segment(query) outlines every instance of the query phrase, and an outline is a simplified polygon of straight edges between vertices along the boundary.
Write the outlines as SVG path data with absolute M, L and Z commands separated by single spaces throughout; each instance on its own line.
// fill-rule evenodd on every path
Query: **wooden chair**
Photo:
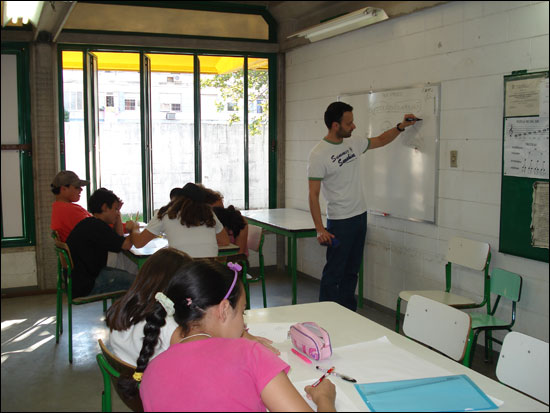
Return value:
M 249 283 L 262 282 L 263 304 L 265 309 L 267 307 L 266 292 L 264 273 L 264 260 L 262 248 L 263 248 L 264 236 L 262 228 L 254 225 L 249 225 L 247 242 L 248 250 L 250 250 L 258 252 L 259 260 L 259 276 L 248 278 L 248 260 L 243 261 L 243 283 L 245 288 L 247 303 L 247 309 L 250 309 L 250 300 Z
M 487 307 L 487 313 L 470 313 L 472 320 L 472 327 L 463 364 L 469 367 L 473 358 L 478 336 L 483 330 L 485 333 L 485 361 L 489 361 L 492 356 L 492 341 L 502 344 L 502 341 L 492 337 L 492 331 L 499 330 L 506 330 L 510 331 L 515 322 L 516 316 L 516 303 L 520 300 L 522 287 L 522 276 L 499 268 L 494 268 L 491 273 L 490 292 L 497 296 L 492 310 L 489 301 Z M 512 302 L 511 319 L 510 321 L 500 319 L 495 316 L 501 297 L 508 299 Z
M 116 299 L 125 294 L 127 290 L 123 290 L 101 294 L 72 298 L 72 272 L 74 265 L 68 245 L 60 241 L 57 232 L 53 230 L 52 235 L 55 244 L 54 248 L 57 256 L 57 288 L 56 311 L 56 343 L 59 343 L 59 338 L 63 331 L 63 293 L 67 295 L 68 312 L 67 310 L 68 320 L 68 338 L 69 362 L 72 363 L 72 306 L 85 304 L 99 301 L 103 301 L 103 311 L 107 311 L 107 300 L 111 298 L 111 304 Z
M 100 370 L 103 376 L 104 385 L 104 389 L 102 393 L 102 412 L 112 412 L 111 384 L 113 384 L 118 395 L 128 408 L 136 412 L 143 412 L 143 406 L 140 397 L 130 398 L 121 393 L 117 385 L 120 378 L 131 377 L 135 371 L 135 366 L 129 364 L 120 359 L 108 350 L 100 338 L 98 341 L 101 351 L 96 357 Z
M 549 404 L 549 343 L 537 339 L 518 332 L 510 332 L 504 338 L 496 370 L 496 375 L 499 381 L 543 402 Z
M 403 328 L 405 335 L 430 347 L 444 354 L 457 361 L 461 360 L 464 356 L 471 325 L 471 320 L 469 314 L 439 302 L 417 295 L 412 295 L 408 303 L 406 314 L 404 319 Z
M 433 290 L 409 291 L 401 291 L 397 299 L 396 318 L 396 332 L 399 332 L 400 318 L 400 308 L 402 300 L 408 301 L 412 295 L 420 295 L 453 307 L 460 308 L 478 308 L 488 304 L 489 300 L 490 279 L 489 276 L 489 265 L 491 257 L 489 243 L 481 242 L 455 237 L 449 241 L 446 257 L 447 261 L 446 268 L 446 284 L 445 291 Z M 477 304 L 474 300 L 451 293 L 452 278 L 451 276 L 453 264 L 484 272 L 484 281 L 483 300 Z

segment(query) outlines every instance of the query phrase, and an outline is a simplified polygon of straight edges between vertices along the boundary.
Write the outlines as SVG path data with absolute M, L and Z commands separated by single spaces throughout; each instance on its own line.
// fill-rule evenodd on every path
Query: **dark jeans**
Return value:
M 335 247 L 329 246 L 326 253 L 326 264 L 323 270 L 320 289 L 319 301 L 334 301 L 353 311 L 357 310 L 357 303 L 355 297 L 355 290 L 357 285 L 359 269 L 362 261 L 367 229 L 367 212 L 350 218 L 338 220 L 327 220 L 327 230 L 334 235 L 339 242 L 339 245 Z
M 103 267 L 95 281 L 94 286 L 89 295 L 93 295 L 122 290 L 127 290 L 133 282 L 136 276 L 135 274 L 131 274 L 124 270 L 107 267 Z

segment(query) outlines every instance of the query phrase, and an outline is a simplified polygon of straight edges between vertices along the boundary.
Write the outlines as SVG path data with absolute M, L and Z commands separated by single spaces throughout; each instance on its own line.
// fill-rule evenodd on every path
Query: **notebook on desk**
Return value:
M 498 408 L 473 381 L 466 375 L 447 376 L 408 380 L 361 384 L 354 385 L 369 409 L 374 412 L 390 412 L 422 411 L 426 412 L 471 411 L 493 409 Z

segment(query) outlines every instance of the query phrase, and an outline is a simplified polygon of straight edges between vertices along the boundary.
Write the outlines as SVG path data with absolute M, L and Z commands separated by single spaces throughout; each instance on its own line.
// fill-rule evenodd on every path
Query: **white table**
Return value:
M 329 332 L 333 348 L 379 339 L 385 336 L 390 341 L 392 345 L 406 351 L 428 363 L 443 368 L 453 374 L 466 374 L 487 394 L 504 402 L 498 411 L 550 411 L 547 406 L 500 383 L 478 373 L 436 352 L 333 302 L 316 303 L 248 310 L 246 314 L 245 321 L 251 325 L 258 323 L 276 323 L 314 321 Z M 316 379 L 321 375 L 312 365 L 308 365 L 293 356 L 289 356 L 288 360 L 291 367 L 289 378 L 294 382 Z M 329 377 L 360 411 L 369 411 L 352 384 L 331 376 Z M 274 345 L 283 352 L 289 352 L 292 345 L 288 339 L 286 342 Z
M 296 284 L 297 262 L 297 238 L 316 238 L 317 233 L 310 212 L 289 208 L 273 209 L 245 210 L 240 211 L 250 224 L 256 225 L 276 234 L 283 235 L 288 238 L 288 264 L 289 274 L 292 280 L 292 304 L 296 304 Z M 361 309 L 363 306 L 363 265 L 361 265 L 359 277 L 359 295 L 358 304 Z M 326 228 L 326 216 L 322 216 L 323 223 Z

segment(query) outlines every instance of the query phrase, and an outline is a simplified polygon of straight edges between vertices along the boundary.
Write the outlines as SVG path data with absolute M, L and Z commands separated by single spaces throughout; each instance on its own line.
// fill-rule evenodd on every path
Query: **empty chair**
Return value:
M 396 318 L 396 332 L 399 332 L 400 314 L 401 300 L 408 301 L 412 295 L 420 295 L 456 308 L 478 308 L 484 306 L 488 302 L 490 281 L 489 276 L 489 265 L 491 257 L 489 243 L 481 242 L 455 237 L 449 241 L 446 257 L 447 263 L 445 268 L 446 274 L 445 290 L 401 291 L 397 299 Z M 464 297 L 451 293 L 452 279 L 452 265 L 458 265 L 483 272 L 484 280 L 483 298 L 481 302 L 477 303 L 470 298 Z
M 67 294 L 68 312 L 67 310 L 68 320 L 68 340 L 69 362 L 72 363 L 72 305 L 80 305 L 99 301 L 103 301 L 103 311 L 105 312 L 107 308 L 107 300 L 111 298 L 111 303 L 117 298 L 125 294 L 127 290 L 123 290 L 101 294 L 80 297 L 72 299 L 72 275 L 73 263 L 69 248 L 67 244 L 60 241 L 57 232 L 53 230 L 52 235 L 55 244 L 54 248 L 57 256 L 57 288 L 56 311 L 56 343 L 58 343 L 60 335 L 63 333 L 63 305 L 62 301 L 63 293 Z
M 504 338 L 496 370 L 496 375 L 499 381 L 541 401 L 547 404 L 549 403 L 549 343 L 540 340 L 518 332 L 510 332 Z
M 125 404 L 133 411 L 138 412 L 143 412 L 143 408 L 141 400 L 139 396 L 135 398 L 126 398 L 119 390 L 117 384 L 120 378 L 131 377 L 135 371 L 135 366 L 126 363 L 117 357 L 107 349 L 102 340 L 100 338 L 98 341 L 101 351 L 96 357 L 100 370 L 103 376 L 104 384 L 104 389 L 102 393 L 102 412 L 112 412 L 111 383 L 113 384 L 117 393 Z
M 245 288 L 247 304 L 247 308 L 250 308 L 250 300 L 249 283 L 260 282 L 262 283 L 263 303 L 265 309 L 267 307 L 265 282 L 264 273 L 264 259 L 262 250 L 264 239 L 263 228 L 253 225 L 249 225 L 247 246 L 249 251 L 254 251 L 258 252 L 259 262 L 259 275 L 256 277 L 247 277 L 248 263 L 247 259 L 243 261 L 243 281 Z
M 471 324 L 470 316 L 464 312 L 436 301 L 417 295 L 412 295 L 408 303 L 403 325 L 403 330 L 405 335 L 430 347 L 440 352 L 459 362 L 464 356 Z
M 492 331 L 499 330 L 506 330 L 510 331 L 515 322 L 516 316 L 516 303 L 521 299 L 522 279 L 520 275 L 498 268 L 494 268 L 491 273 L 490 292 L 497 296 L 493 307 L 489 301 L 487 307 L 487 313 L 470 313 L 472 320 L 472 328 L 463 365 L 470 366 L 474 353 L 479 333 L 485 331 L 485 360 L 488 361 L 492 355 L 492 341 L 502 344 L 500 340 L 492 337 Z M 502 297 L 509 299 L 512 303 L 511 316 L 510 320 L 504 320 L 494 317 Z

